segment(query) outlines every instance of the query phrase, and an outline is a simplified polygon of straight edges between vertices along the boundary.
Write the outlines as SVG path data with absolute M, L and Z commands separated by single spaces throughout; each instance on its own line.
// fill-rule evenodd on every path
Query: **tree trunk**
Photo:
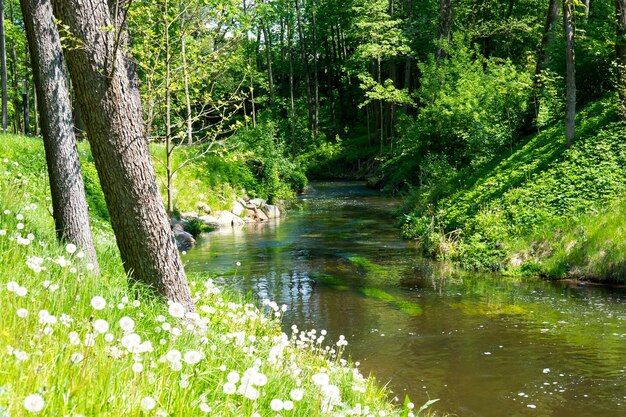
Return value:
M 291 136 L 292 152 L 293 156 L 296 156 L 296 149 L 295 122 L 296 124 L 295 115 L 294 83 L 293 53 L 293 44 L 292 46 L 293 30 L 288 20 L 287 25 L 287 46 L 288 50 L 289 72 L 289 83 L 290 105 Z
M 408 90 L 409 94 L 412 92 L 412 84 L 411 80 L 413 63 L 411 54 L 407 54 L 405 68 L 405 76 L 403 88 Z M 413 20 L 413 13 L 412 0 L 407 0 L 407 29 L 410 30 L 412 26 Z M 404 103 L 403 108 L 404 113 L 408 113 L 409 105 Z
M 534 81 L 536 84 L 542 71 L 548 63 L 549 59 L 548 55 L 546 53 L 547 48 L 552 41 L 553 28 L 555 25 L 558 18 L 560 6 L 558 0 L 550 0 L 541 42 L 536 54 L 537 60 Z
M 69 69 L 83 114 L 94 158 L 101 182 L 124 267 L 131 279 L 145 284 L 169 300 L 179 302 L 189 311 L 196 311 L 164 206 L 160 196 L 145 134 L 139 97 L 133 93 L 133 87 L 127 72 L 123 70 L 126 61 L 121 51 L 115 48 L 115 33 L 106 29 L 112 26 L 110 11 L 105 0 L 52 0 L 55 16 L 67 25 L 77 43 L 65 50 Z M 88 45 L 89 49 L 84 48 L 79 45 Z
M 57 239 L 61 241 L 71 242 L 83 250 L 87 258 L 94 266 L 93 271 L 97 274 L 99 270 L 90 226 L 85 192 L 73 128 L 71 105 L 63 61 L 60 39 L 49 0 L 20 0 L 30 50 L 35 86 L 40 99 L 40 117 L 52 199 L 53 213 Z
M 164 5 L 163 16 L 165 43 L 165 130 L 166 169 L 167 181 L 166 185 L 167 197 L 167 214 L 171 217 L 174 209 L 173 204 L 173 175 L 172 156 L 174 148 L 172 141 L 171 112 L 171 52 L 169 32 L 168 5 L 168 0 L 165 0 Z
M 564 31 L 566 54 L 566 115 L 565 120 L 566 142 L 566 147 L 570 147 L 575 137 L 575 122 L 576 100 L 576 82 L 575 78 L 576 74 L 575 61 L 574 38 L 573 7 L 572 0 L 563 0 L 563 13 Z
M 585 22 L 587 22 L 589 16 L 590 6 L 590 1 L 592 0 L 584 0 L 585 10 Z
M 317 46 L 317 35 L 316 12 L 316 5 L 314 1 L 312 3 L 311 19 L 312 29 L 313 65 L 314 87 L 314 100 L 313 129 L 314 137 L 317 137 L 319 130 L 319 88 L 318 69 Z
M 1 96 L 1 125 L 3 133 L 6 133 L 8 116 L 8 103 L 7 80 L 6 52 L 4 18 L 4 0 L 0 0 L 0 70 Z
M 261 30 L 263 34 L 265 50 L 266 62 L 268 77 L 268 84 L 269 104 L 270 109 L 272 106 L 274 94 L 274 86 L 272 65 L 271 52 L 271 42 L 269 32 L 266 25 L 264 23 Z
M 36 89 L 36 86 L 34 86 L 33 91 L 33 107 L 34 125 L 35 129 L 34 130 L 34 135 L 39 137 L 40 133 L 39 118 L 38 97 Z
M 188 65 L 186 55 L 186 45 L 184 25 L 185 21 L 185 16 L 181 16 L 181 53 L 183 77 L 184 81 L 185 101 L 187 114 L 186 117 L 186 127 L 187 145 L 193 145 L 193 120 L 191 104 L 189 85 Z
M 111 14 L 111 18 L 117 39 L 118 49 L 122 49 L 122 54 L 124 58 L 124 68 L 126 69 L 128 78 L 131 83 L 131 88 L 135 94 L 140 95 L 138 74 L 137 74 L 135 61 L 130 58 L 131 54 L 130 46 L 130 33 L 128 23 L 128 10 L 133 0 L 107 0 Z
M 616 86 L 619 98 L 619 115 L 622 120 L 626 120 L 626 0 L 615 0 L 616 20 L 616 39 L 615 44 L 616 66 Z
M 313 118 L 314 118 L 312 96 L 310 79 L 309 72 L 308 60 L 306 54 L 306 49 L 305 40 L 301 18 L 300 5 L 298 0 L 295 0 L 296 14 L 298 29 L 299 40 L 301 51 L 301 59 L 302 59 L 305 81 L 307 101 L 309 122 L 309 128 L 312 132 L 314 131 Z
M 19 78 L 17 57 L 14 39 L 9 39 L 9 51 L 11 59 L 11 63 L 10 67 L 12 78 L 11 82 L 13 91 L 12 98 L 14 110 L 13 115 L 14 132 L 17 133 L 22 131 L 20 114 L 18 110 L 20 106 L 19 105 L 18 90 L 19 92 Z M 12 0 L 9 4 L 9 18 L 12 24 L 14 23 L 14 6 Z
M 29 115 L 30 111 L 29 104 L 29 89 L 28 76 L 25 76 L 23 83 L 22 104 L 23 114 L 24 128 L 23 132 L 25 136 L 30 136 L 30 124 Z M 29 64 L 27 60 L 27 69 Z M 28 58 L 28 53 L 27 56 Z
M 439 60 L 447 57 L 447 51 L 443 48 L 444 44 L 450 41 L 452 24 L 452 16 L 453 12 L 452 7 L 452 0 L 440 0 L 439 5 L 439 16 L 438 39 L 438 43 L 435 55 L 437 60 Z

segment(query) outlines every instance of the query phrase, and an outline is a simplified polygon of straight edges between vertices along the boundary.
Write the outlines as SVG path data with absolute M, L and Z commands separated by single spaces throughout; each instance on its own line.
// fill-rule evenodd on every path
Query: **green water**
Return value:
M 260 298 L 268 298 L 290 306 L 284 321 L 286 329 L 296 323 L 300 329 L 326 329 L 333 340 L 344 334 L 349 339 L 348 352 L 365 374 L 372 373 L 381 383 L 387 383 L 401 401 L 407 393 L 417 405 L 435 397 L 440 399 L 433 409 L 463 416 L 504 417 L 508 416 L 619 417 L 626 415 L 626 290 L 461 273 L 445 265 L 423 260 L 412 243 L 400 240 L 392 215 L 397 202 L 355 183 L 315 183 L 287 217 L 276 223 L 217 231 L 204 236 L 199 246 L 184 257 L 189 271 L 211 271 L 218 274 L 222 283 Z

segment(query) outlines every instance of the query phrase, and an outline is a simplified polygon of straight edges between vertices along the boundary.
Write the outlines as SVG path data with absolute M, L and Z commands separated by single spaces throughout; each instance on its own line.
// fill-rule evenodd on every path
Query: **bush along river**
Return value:
M 412 242 L 401 241 L 392 213 L 399 202 L 352 182 L 314 183 L 285 218 L 269 224 L 223 229 L 207 234 L 185 258 L 188 271 L 210 271 L 218 275 L 220 283 L 262 299 L 270 299 L 289 306 L 283 321 L 287 334 L 294 323 L 300 329 L 326 329 L 329 344 L 344 334 L 348 341 L 347 352 L 365 374 L 371 373 L 382 383 L 388 385 L 401 402 L 407 394 L 416 405 L 432 399 L 441 399 L 431 409 L 461 416 L 501 417 L 505 416 L 618 417 L 626 415 L 626 290 L 461 272 L 448 266 L 423 259 Z

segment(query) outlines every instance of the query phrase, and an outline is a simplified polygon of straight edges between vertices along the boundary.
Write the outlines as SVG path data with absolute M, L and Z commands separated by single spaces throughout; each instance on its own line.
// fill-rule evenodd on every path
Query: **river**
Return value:
M 327 329 L 330 340 L 345 335 L 349 342 L 347 351 L 365 374 L 372 374 L 402 401 L 407 393 L 416 405 L 438 397 L 434 410 L 466 417 L 550 416 L 557 417 L 621 417 L 626 415 L 626 290 L 459 272 L 447 265 L 423 259 L 412 242 L 401 241 L 392 213 L 399 202 L 354 182 L 314 183 L 284 219 L 269 224 L 223 229 L 208 234 L 184 257 L 188 271 L 210 271 L 218 275 L 220 282 L 241 291 L 289 305 L 284 320 L 285 329 L 295 324 L 301 329 Z

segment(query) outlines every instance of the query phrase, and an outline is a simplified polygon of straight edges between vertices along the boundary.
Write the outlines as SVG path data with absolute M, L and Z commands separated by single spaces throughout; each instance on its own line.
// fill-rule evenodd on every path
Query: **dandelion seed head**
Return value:
M 153 397 L 147 396 L 141 400 L 141 406 L 144 410 L 148 411 L 154 409 L 156 406 L 156 402 Z
M 23 402 L 24 408 L 28 411 L 32 413 L 38 413 L 42 411 L 45 406 L 45 402 L 43 397 L 39 394 L 31 394 L 26 397 Z
M 279 412 L 283 410 L 284 406 L 283 401 L 279 399 L 272 399 L 270 403 L 270 408 L 274 411 Z
M 91 306 L 96 310 L 101 310 L 105 308 L 106 306 L 106 300 L 101 296 L 94 296 L 91 300 Z
M 174 302 L 169 305 L 168 310 L 169 314 L 174 317 L 176 318 L 180 318 L 184 317 L 186 311 L 182 304 L 175 302 Z
M 235 384 L 230 382 L 228 382 L 223 385 L 223 392 L 227 395 L 231 395 L 235 393 L 237 388 Z
M 125 331 L 129 332 L 133 330 L 135 325 L 134 320 L 127 316 L 125 316 L 120 319 L 118 323 L 121 329 Z

